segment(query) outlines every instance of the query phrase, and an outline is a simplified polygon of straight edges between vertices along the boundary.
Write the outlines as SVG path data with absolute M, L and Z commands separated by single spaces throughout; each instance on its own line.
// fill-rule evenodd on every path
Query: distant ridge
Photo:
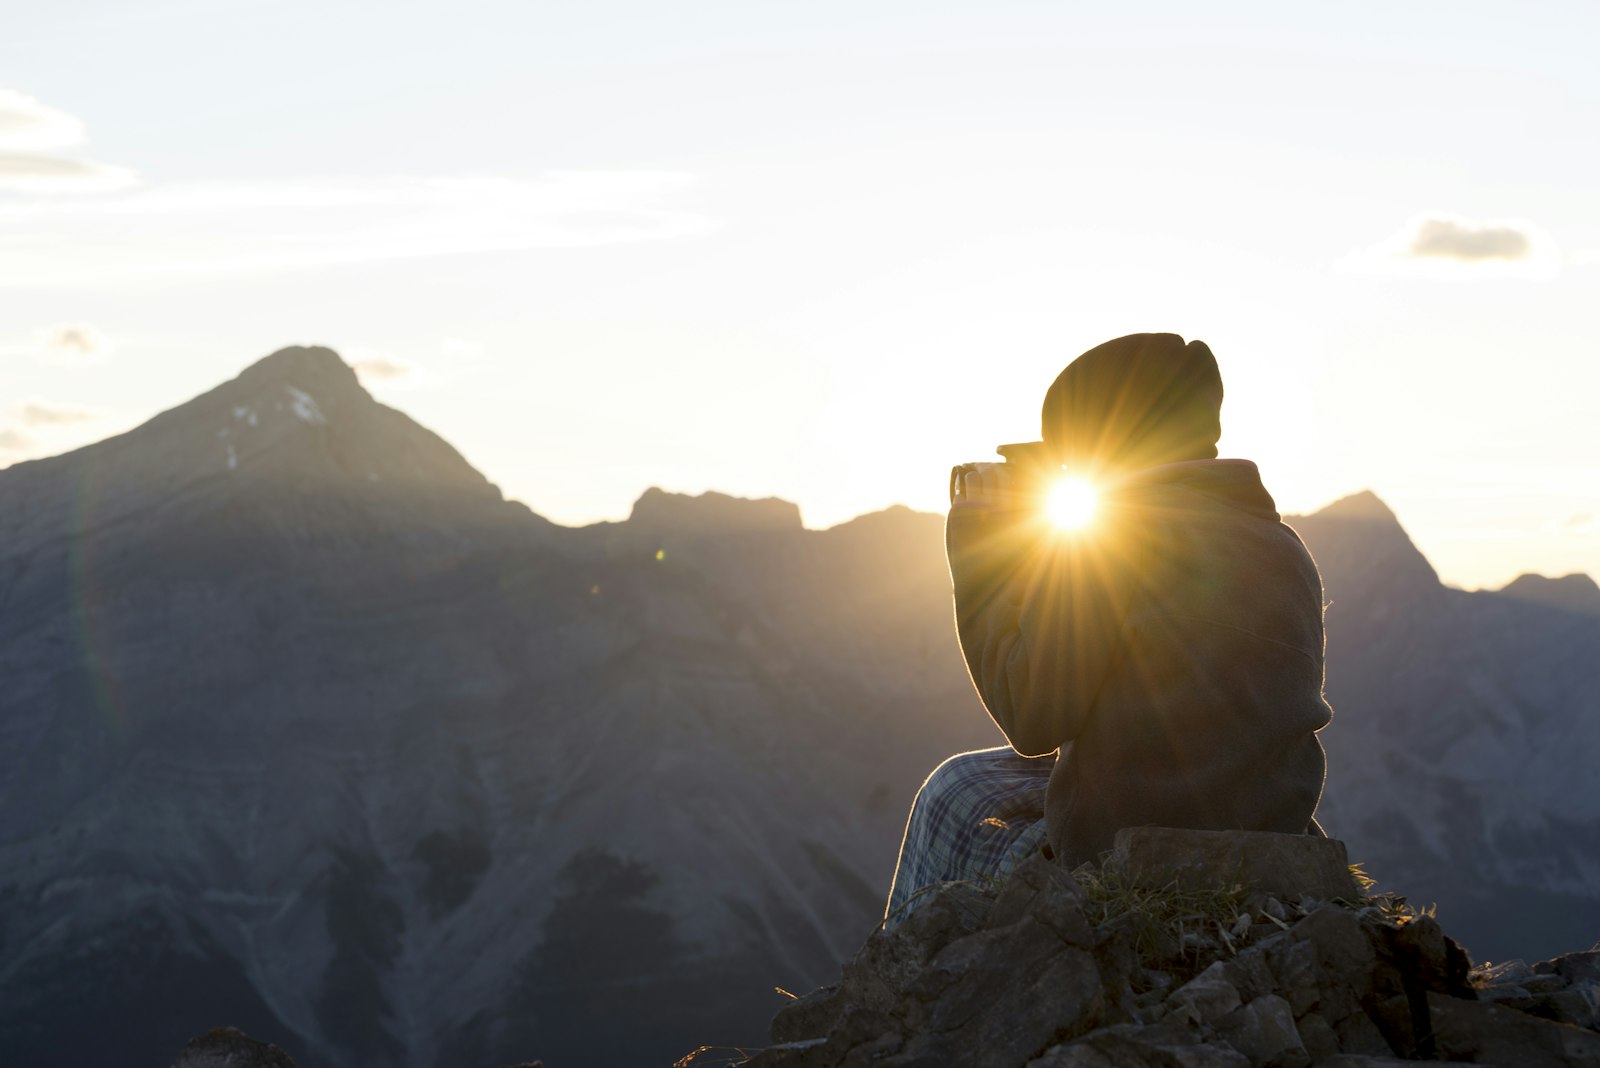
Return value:
M 1588 614 L 1600 615 L 1600 585 L 1586 573 L 1573 573 L 1556 579 L 1533 573 L 1523 573 L 1499 591 L 1501 595 L 1532 603 Z
M 634 504 L 628 522 L 638 526 L 671 531 L 696 531 L 709 534 L 756 531 L 789 531 L 802 529 L 800 511 L 796 504 L 774 497 L 751 499 L 710 491 L 697 495 L 671 493 L 652 486 Z

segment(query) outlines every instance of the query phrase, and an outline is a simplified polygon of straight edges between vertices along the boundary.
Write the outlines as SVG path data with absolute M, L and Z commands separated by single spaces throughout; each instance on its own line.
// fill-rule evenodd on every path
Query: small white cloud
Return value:
M 10 456 L 14 458 L 15 454 L 25 453 L 33 449 L 34 443 L 30 438 L 15 429 L 5 428 L 0 430 L 0 456 Z
M 1334 265 L 1341 270 L 1453 278 L 1500 276 L 1550 277 L 1559 269 L 1560 253 L 1554 242 L 1541 229 L 1524 221 L 1476 221 L 1438 212 L 1417 215 L 1394 234 L 1362 250 L 1352 252 Z
M 97 413 L 85 409 L 48 404 L 37 401 L 30 401 L 18 407 L 15 411 L 16 418 L 25 426 L 64 426 L 94 421 L 99 417 Z
M 79 144 L 84 140 L 84 126 L 81 120 L 65 112 L 44 105 L 32 97 L 15 90 L 0 88 L 0 149 L 29 151 L 64 148 Z
M 110 354 L 114 346 L 101 331 L 88 323 L 59 324 L 37 332 L 35 354 L 45 362 L 81 365 L 100 363 Z
M 12 89 L 0 89 L 0 191 L 34 194 L 75 194 L 103 192 L 126 188 L 138 183 L 137 175 L 128 168 L 64 156 L 52 151 L 75 146 L 84 140 L 84 123 L 73 115 L 40 103 L 37 99 Z
M 137 175 L 129 169 L 80 159 L 11 153 L 0 153 L 0 190 L 39 194 L 109 192 L 138 184 Z
M 0 203 L 0 285 L 81 285 L 99 281 L 260 271 L 468 253 L 585 246 L 672 239 L 706 232 L 713 224 L 703 214 L 673 206 L 670 199 L 693 181 L 689 175 L 665 172 L 555 172 L 536 179 L 476 176 L 357 178 L 261 183 L 148 187 L 107 198 Z
M 1449 217 L 1424 217 L 1416 224 L 1410 235 L 1406 251 L 1411 258 L 1434 258 L 1468 262 L 1497 261 L 1524 261 L 1533 255 L 1534 241 L 1530 233 L 1511 224 L 1477 224 Z
M 379 384 L 413 383 L 418 376 L 418 368 L 412 363 L 377 354 L 370 355 L 358 355 L 350 364 L 363 383 Z

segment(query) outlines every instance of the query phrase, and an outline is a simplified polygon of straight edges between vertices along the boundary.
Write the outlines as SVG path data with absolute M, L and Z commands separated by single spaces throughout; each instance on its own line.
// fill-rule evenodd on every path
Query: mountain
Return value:
M 1576 572 L 1556 579 L 1533 573 L 1524 573 L 1499 591 L 1504 596 L 1527 602 L 1589 614 L 1600 614 L 1600 584 L 1586 574 Z
M 1329 757 L 1328 785 L 1319 818 L 1383 884 L 1425 902 L 1433 901 L 1479 959 L 1549 955 L 1600 940 L 1600 792 L 1591 773 L 1600 758 L 1600 618 L 1492 592 L 1466 592 L 1442 586 L 1388 509 L 1370 494 L 1359 494 L 1309 516 L 1286 518 L 1303 536 L 1322 570 L 1327 600 L 1327 693 L 1336 717 L 1322 735 Z
M 894 507 L 824 531 L 804 530 L 791 503 L 646 492 L 627 521 L 564 529 L 507 500 L 439 437 L 372 399 L 332 351 L 292 347 L 119 438 L 0 472 L 0 805 L 0 1045 L 24 1064 L 164 1063 L 186 1038 L 226 1022 L 291 1051 L 302 1066 L 473 1066 L 540 1058 L 566 1066 L 665 1063 L 702 1041 L 759 1042 L 781 987 L 799 992 L 829 979 L 880 914 L 909 799 L 944 755 L 1003 741 L 976 702 L 953 635 L 940 517 Z M 1600 907 L 1600 795 L 1584 773 L 1600 754 L 1595 657 L 1600 619 L 1511 597 L 1446 589 L 1381 501 L 1363 494 L 1295 520 L 1325 572 L 1329 601 L 1330 772 L 1323 818 L 1382 882 L 1431 901 L 1477 955 L 1544 955 L 1593 940 Z
M 908 797 L 950 747 L 993 744 L 998 736 L 972 709 L 941 585 L 921 582 L 939 563 L 938 518 L 897 512 L 827 532 L 802 531 L 793 505 L 647 494 L 630 522 L 566 531 L 509 502 L 438 437 L 369 397 L 333 352 L 298 347 L 273 354 L 228 383 L 116 439 L 0 472 L 0 800 L 9 816 L 0 830 L 0 1045 L 28 1064 L 160 1063 L 190 1035 L 224 1019 L 292 1050 L 303 1065 L 486 1065 L 541 1055 L 560 1065 L 662 1063 L 699 1033 L 757 1038 L 780 985 L 805 988 L 826 978 L 880 908 Z

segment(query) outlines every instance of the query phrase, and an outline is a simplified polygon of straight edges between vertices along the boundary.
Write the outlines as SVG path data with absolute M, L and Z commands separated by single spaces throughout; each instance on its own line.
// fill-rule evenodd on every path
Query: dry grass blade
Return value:
M 756 1053 L 763 1052 L 765 1047 L 748 1047 L 703 1045 L 673 1063 L 672 1068 L 712 1068 L 712 1066 L 731 1066 L 745 1063 Z

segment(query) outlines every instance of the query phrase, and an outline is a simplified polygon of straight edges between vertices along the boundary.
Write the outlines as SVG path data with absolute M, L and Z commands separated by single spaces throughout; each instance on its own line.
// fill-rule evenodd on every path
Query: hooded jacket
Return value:
M 1136 825 L 1320 833 L 1313 819 L 1325 776 L 1325 754 L 1316 735 L 1333 714 L 1323 697 L 1324 653 L 1322 586 L 1314 563 L 1295 531 L 1283 524 L 1253 462 L 1199 459 L 1148 468 L 1103 489 L 1099 518 L 1078 534 L 1057 533 L 1029 514 L 979 502 L 957 502 L 948 514 L 947 541 L 959 636 L 971 677 L 990 715 L 1019 754 L 1042 755 L 1061 749 L 1046 797 L 1047 837 L 1057 856 L 1072 865 L 1101 856 L 1119 828 Z

